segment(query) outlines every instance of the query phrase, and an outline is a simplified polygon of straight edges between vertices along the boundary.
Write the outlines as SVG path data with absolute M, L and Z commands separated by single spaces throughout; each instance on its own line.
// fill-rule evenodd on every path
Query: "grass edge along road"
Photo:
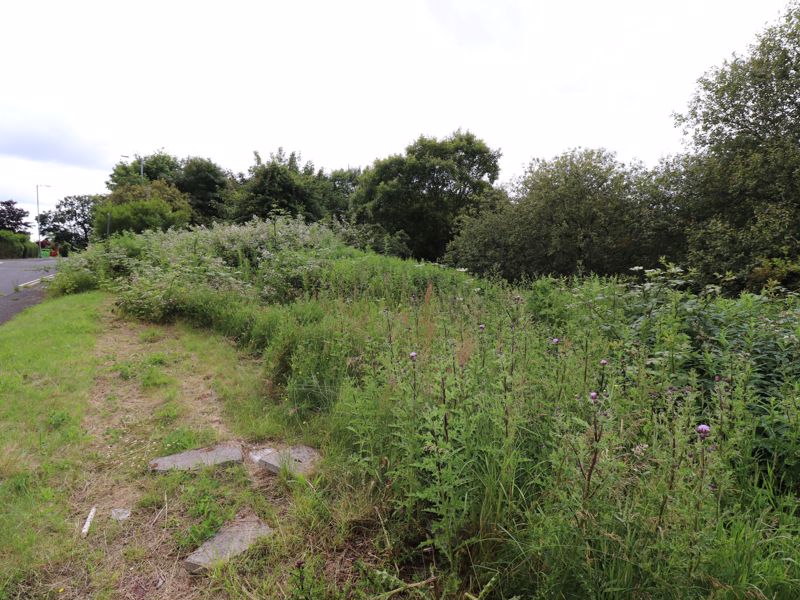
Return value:
M 79 475 L 83 442 L 80 425 L 94 377 L 93 349 L 98 331 L 98 310 L 104 299 L 104 294 L 94 293 L 59 299 L 29 309 L 0 328 L 0 460 L 0 530 L 12 533 L 0 537 L 0 598 L 24 568 L 58 560 L 67 548 L 56 540 L 68 534 L 70 526 L 66 513 L 69 495 L 69 483 Z
M 248 402 L 257 401 L 260 369 L 220 336 L 179 325 L 152 327 L 113 316 L 106 294 L 92 293 L 46 301 L 3 326 L 0 338 L 0 363 L 3 375 L 0 385 L 0 504 L 0 530 L 12 532 L 0 538 L 0 598 L 38 597 L 66 598 L 173 597 L 215 597 L 221 584 L 217 578 L 190 578 L 176 562 L 241 510 L 253 510 L 280 532 L 274 545 L 288 538 L 276 516 L 286 511 L 269 503 L 287 492 L 280 479 L 250 481 L 243 465 L 162 476 L 147 473 L 146 462 L 154 457 L 233 437 L 227 422 L 240 431 L 243 419 L 236 412 L 248 410 Z M 81 540 L 79 530 L 91 506 L 99 507 L 87 540 Z M 122 524 L 109 518 L 111 507 L 129 508 L 133 515 Z M 263 413 L 262 438 L 275 422 Z M 250 435 L 258 424 L 247 418 Z
M 223 336 L 184 324 L 148 325 L 114 315 L 108 294 L 93 292 L 49 300 L 21 314 L 0 328 L 0 530 L 11 534 L 0 536 L 0 598 L 108 599 L 123 598 L 250 598 L 254 593 L 281 598 L 299 560 L 315 555 L 315 569 L 327 560 L 334 577 L 348 578 L 356 555 L 363 560 L 364 548 L 342 543 L 317 517 L 319 501 L 313 486 L 283 476 L 275 477 L 239 464 L 188 473 L 152 474 L 145 465 L 151 458 L 226 440 L 314 443 L 309 434 L 288 427 L 282 407 L 264 405 L 261 362 L 239 351 Z M 251 510 L 271 526 L 276 534 L 255 551 L 207 577 L 190 577 L 178 562 L 236 515 Z M 82 540 L 79 532 L 90 507 L 98 506 L 88 537 Z M 131 516 L 122 523 L 109 518 L 111 508 L 130 508 Z

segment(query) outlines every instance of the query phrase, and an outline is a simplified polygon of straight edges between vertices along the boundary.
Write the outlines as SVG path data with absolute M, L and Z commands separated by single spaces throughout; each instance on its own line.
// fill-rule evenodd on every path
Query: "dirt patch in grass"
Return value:
M 175 432 L 187 432 L 188 440 L 229 440 L 231 435 L 222 418 L 222 409 L 202 359 L 180 350 L 180 328 L 168 326 L 159 329 L 163 335 L 153 336 L 151 327 L 117 317 L 107 310 L 103 316 L 103 332 L 96 343 L 96 356 L 99 362 L 98 373 L 83 424 L 85 432 L 91 438 L 86 451 L 91 455 L 83 482 L 71 499 L 76 536 L 92 506 L 97 506 L 96 518 L 85 544 L 91 550 L 84 561 L 73 561 L 68 573 L 56 574 L 49 586 L 61 598 L 105 597 L 138 599 L 215 597 L 204 578 L 192 578 L 179 564 L 184 555 L 176 548 L 175 531 L 191 525 L 183 510 L 165 491 L 162 502 L 141 505 L 145 495 L 153 496 L 158 476 L 147 472 L 147 461 L 165 453 L 165 440 L 183 438 Z M 126 520 L 117 523 L 110 516 L 113 508 L 129 509 L 132 515 Z
M 280 597 L 295 585 L 299 565 L 309 560 L 305 573 L 330 591 L 345 589 L 360 577 L 355 564 L 378 564 L 372 543 L 376 533 L 367 521 L 363 531 L 337 532 L 333 516 L 311 481 L 293 481 L 271 474 L 251 462 L 193 472 L 151 473 L 147 462 L 160 456 L 224 441 L 240 442 L 244 456 L 263 446 L 285 448 L 287 439 L 298 442 L 297 435 L 284 436 L 277 407 L 262 406 L 261 363 L 238 352 L 226 339 L 180 325 L 150 326 L 117 317 L 107 304 L 101 311 L 100 331 L 93 350 L 94 377 L 85 410 L 75 424 L 82 450 L 76 474 L 62 484 L 69 492 L 68 554 L 41 568 L 16 587 L 18 596 L 65 599 L 168 599 Z M 189 576 L 180 561 L 234 516 L 252 510 L 276 532 L 252 553 L 207 576 Z M 92 506 L 98 509 L 87 539 L 81 539 L 80 531 Z M 128 509 L 131 517 L 119 522 L 111 518 L 112 509 Z

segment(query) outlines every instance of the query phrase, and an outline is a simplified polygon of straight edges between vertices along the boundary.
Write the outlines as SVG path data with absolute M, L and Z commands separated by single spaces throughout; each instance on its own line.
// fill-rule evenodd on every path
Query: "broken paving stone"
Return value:
M 111 519 L 118 521 L 123 521 L 128 519 L 131 515 L 131 511 L 127 509 L 123 508 L 112 508 L 111 511 Z
M 260 539 L 271 535 L 272 529 L 254 515 L 238 518 L 234 521 L 223 526 L 215 537 L 207 541 L 183 561 L 183 565 L 190 574 L 199 574 L 211 568 L 214 564 L 227 561 L 231 558 L 244 552 Z
M 319 452 L 312 448 L 300 445 L 280 450 L 272 448 L 265 448 L 251 452 L 250 457 L 256 464 L 265 468 L 271 472 L 276 474 L 280 472 L 281 467 L 285 464 L 289 471 L 295 474 L 308 475 L 312 473 L 320 456 Z
M 161 472 L 174 469 L 181 470 L 190 470 L 207 466 L 228 464 L 234 462 L 239 462 L 243 460 L 241 449 L 238 445 L 228 444 L 222 444 L 214 447 L 189 451 L 169 456 L 157 458 L 149 463 L 150 469 Z

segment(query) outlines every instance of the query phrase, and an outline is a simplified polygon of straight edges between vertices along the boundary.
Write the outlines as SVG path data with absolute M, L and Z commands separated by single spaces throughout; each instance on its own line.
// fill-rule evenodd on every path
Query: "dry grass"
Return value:
M 227 439 L 231 435 L 224 424 L 211 377 L 203 375 L 203 359 L 188 353 L 175 352 L 176 345 L 180 344 L 181 332 L 175 327 L 164 327 L 164 335 L 155 341 L 146 341 L 144 325 L 117 318 L 107 310 L 103 315 L 103 333 L 97 340 L 98 373 L 84 420 L 84 429 L 90 438 L 82 483 L 71 497 L 74 528 L 78 532 L 91 507 L 97 506 L 97 515 L 86 543 L 90 558 L 80 568 L 73 562 L 72 567 L 55 572 L 46 587 L 62 598 L 102 597 L 131 599 L 186 598 L 213 597 L 205 580 L 190 577 L 180 565 L 181 556 L 176 551 L 173 531 L 183 518 L 177 508 L 170 512 L 169 499 L 165 496 L 163 508 L 155 512 L 136 508 L 138 503 L 151 486 L 152 476 L 146 470 L 146 463 L 160 453 L 159 435 L 175 427 L 194 428 L 210 424 L 219 439 Z M 118 365 L 138 365 L 157 352 L 170 358 L 163 369 L 165 375 L 179 383 L 152 390 L 144 387 L 139 376 L 121 377 Z M 159 421 L 158 410 L 171 403 L 176 418 L 165 427 Z M 110 516 L 112 508 L 128 508 L 132 513 L 128 520 L 116 523 Z

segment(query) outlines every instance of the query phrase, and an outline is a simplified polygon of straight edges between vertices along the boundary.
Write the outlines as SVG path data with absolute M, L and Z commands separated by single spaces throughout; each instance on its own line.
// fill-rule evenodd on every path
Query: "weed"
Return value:
M 166 434 L 161 442 L 161 454 L 173 454 L 200 447 L 210 444 L 214 439 L 214 435 L 212 431 L 205 429 L 200 431 L 183 427 L 179 427 Z
M 52 412 L 48 415 L 47 422 L 48 428 L 52 430 L 56 430 L 61 429 L 65 425 L 70 422 L 71 418 L 70 414 L 64 410 L 57 410 Z
M 161 341 L 164 337 L 164 333 L 162 330 L 150 327 L 143 330 L 139 335 L 139 340 L 144 343 L 155 343 Z
M 175 422 L 179 416 L 179 410 L 177 404 L 173 402 L 168 402 L 155 410 L 154 417 L 160 426 L 166 426 Z
M 734 299 L 690 292 L 687 276 L 674 266 L 647 272 L 639 282 L 591 277 L 568 280 L 544 278 L 519 287 L 474 279 L 456 271 L 348 250 L 322 227 L 281 219 L 274 222 L 128 237 L 104 253 L 91 248 L 76 270 L 90 263 L 99 280 L 118 289 L 117 304 L 123 312 L 151 321 L 180 318 L 223 334 L 263 362 L 262 396 L 227 402 L 237 426 L 251 435 L 309 439 L 322 445 L 328 469 L 312 482 L 284 481 L 294 500 L 293 523 L 325 549 L 345 543 L 357 525 L 375 534 L 370 547 L 380 566 L 359 575 L 380 594 L 437 597 L 626 598 L 765 597 L 790 600 L 800 594 L 800 470 L 800 344 L 798 299 L 747 295 Z M 178 541 L 185 545 L 208 536 L 235 508 L 220 489 L 200 478 L 181 480 L 179 496 L 194 522 Z M 312 552 L 290 574 L 295 598 L 335 597 Z M 163 439 L 162 450 L 172 452 L 208 443 L 195 431 L 178 427 Z
M 127 381 L 134 378 L 136 374 L 137 370 L 137 365 L 130 361 L 122 361 L 124 362 L 117 363 L 111 368 L 119 374 L 120 378 Z
M 141 385 L 143 389 L 148 389 L 162 387 L 169 385 L 175 380 L 172 377 L 164 373 L 160 368 L 153 366 L 148 366 L 143 368 L 141 376 Z

